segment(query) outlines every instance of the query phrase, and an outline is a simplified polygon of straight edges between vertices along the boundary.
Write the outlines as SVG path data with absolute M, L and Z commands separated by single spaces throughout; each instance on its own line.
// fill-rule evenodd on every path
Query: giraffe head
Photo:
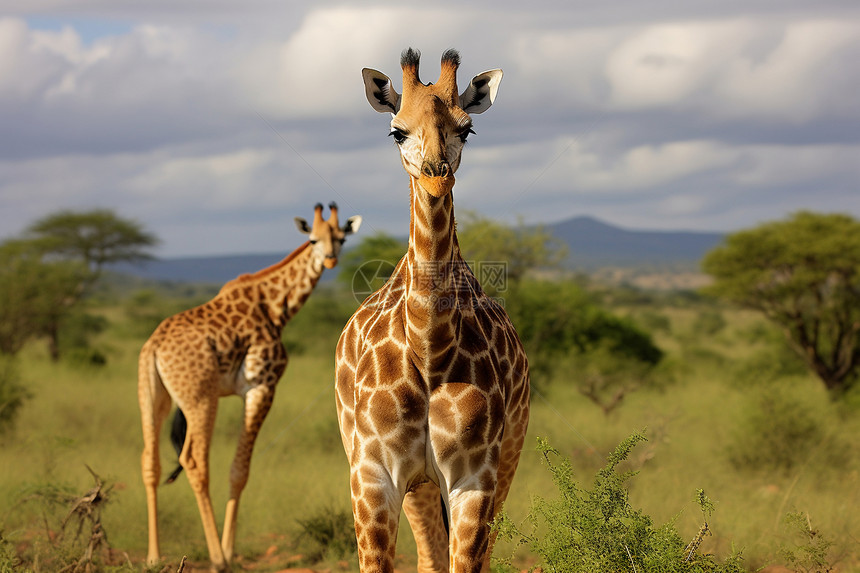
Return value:
M 408 47 L 400 56 L 403 76 L 403 94 L 398 94 L 385 74 L 369 68 L 362 69 L 367 99 L 375 110 L 392 114 L 391 134 L 399 148 L 403 166 L 425 191 L 436 197 L 442 197 L 451 191 L 455 181 L 454 174 L 459 167 L 462 150 L 469 134 L 474 133 L 470 114 L 481 113 L 490 107 L 495 98 L 503 73 L 498 69 L 486 71 L 474 77 L 467 88 L 458 96 L 456 76 L 460 61 L 458 51 L 448 50 L 442 56 L 440 77 L 436 84 L 423 84 L 419 78 L 418 73 L 420 53 Z
M 358 215 L 350 217 L 342 227 L 339 226 L 338 217 L 338 206 L 332 201 L 329 206 L 330 210 L 330 216 L 328 220 L 323 219 L 323 205 L 319 203 L 315 206 L 313 224 L 309 225 L 305 219 L 298 217 L 294 219 L 300 232 L 308 235 L 313 251 L 314 257 L 323 261 L 325 267 L 331 269 L 337 264 L 338 256 L 347 235 L 354 233 L 359 229 L 363 218 Z

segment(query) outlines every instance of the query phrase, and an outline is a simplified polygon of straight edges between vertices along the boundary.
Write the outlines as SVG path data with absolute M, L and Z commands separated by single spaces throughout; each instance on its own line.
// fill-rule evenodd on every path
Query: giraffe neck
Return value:
M 461 257 L 456 235 L 452 193 L 440 198 L 433 197 L 420 188 L 415 179 L 411 177 L 411 211 L 409 244 L 406 269 L 406 309 L 407 341 L 419 367 L 427 372 L 434 372 L 436 366 L 456 344 L 457 329 L 455 325 L 459 311 L 458 288 L 463 283 L 459 279 L 465 265 Z
M 240 277 L 239 281 L 248 280 L 255 282 L 260 298 L 260 302 L 274 325 L 281 328 L 300 310 L 318 282 L 324 269 L 322 259 L 313 256 L 313 249 L 309 242 L 306 242 L 280 262 L 246 277 Z

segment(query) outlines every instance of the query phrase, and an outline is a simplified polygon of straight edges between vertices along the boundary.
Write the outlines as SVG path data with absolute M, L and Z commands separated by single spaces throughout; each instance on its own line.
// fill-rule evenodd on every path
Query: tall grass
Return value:
M 633 450 L 623 469 L 641 470 L 630 484 L 630 500 L 660 524 L 673 520 L 682 538 L 695 538 L 702 516 L 689 500 L 702 487 L 718 505 L 710 526 L 713 536 L 705 537 L 699 550 L 728 556 L 732 544 L 743 552 L 748 570 L 770 563 L 785 563 L 779 549 L 788 539 L 783 520 L 788 513 L 803 512 L 830 541 L 826 556 L 842 571 L 860 571 L 857 548 L 860 530 L 860 460 L 858 412 L 832 405 L 819 383 L 803 372 L 777 373 L 771 382 L 801 405 L 818 430 L 810 446 L 799 453 L 788 467 L 747 467 L 732 461 L 732 448 L 754 438 L 749 411 L 755 411 L 769 386 L 755 384 L 755 377 L 741 381 L 744 363 L 773 350 L 778 341 L 763 320 L 750 313 L 721 309 L 723 323 L 690 303 L 683 307 L 644 305 L 618 310 L 661 326 L 652 334 L 676 367 L 673 384 L 659 391 L 640 391 L 627 397 L 623 405 L 607 417 L 571 387 L 562 371 L 534 394 L 527 446 L 541 435 L 572 462 L 574 471 L 589 476 L 601 467 L 608 453 L 631 432 L 646 427 L 649 441 Z M 121 303 L 104 310 L 110 325 L 94 342 L 108 359 L 103 367 L 50 362 L 43 344 L 33 343 L 22 353 L 18 371 L 31 396 L 23 405 L 13 431 L 2 438 L 0 484 L 0 530 L 3 553 L 46 535 L 43 515 L 31 504 L 21 504 L 29 491 L 47 484 L 81 495 L 93 486 L 87 465 L 114 487 L 100 517 L 110 545 L 139 566 L 146 553 L 146 505 L 140 477 L 141 436 L 136 393 L 136 359 L 146 335 L 129 323 Z M 283 562 L 265 561 L 272 552 L 285 557 L 306 550 L 300 543 L 304 525 L 312 516 L 349 510 L 348 466 L 340 444 L 334 406 L 334 347 L 340 329 L 323 330 L 304 340 L 300 334 L 318 314 L 333 312 L 330 307 L 313 310 L 313 296 L 284 337 L 295 350 L 257 442 L 248 485 L 241 502 L 236 550 L 242 564 L 255 560 L 259 571 L 283 569 Z M 206 549 L 194 499 L 184 477 L 159 490 L 163 555 L 177 564 L 182 555 L 205 563 Z M 221 399 L 211 458 L 211 493 L 220 523 L 229 486 L 228 474 L 238 434 L 241 400 Z M 554 487 L 533 447 L 525 447 L 506 508 L 513 521 L 526 517 L 532 495 L 548 495 Z M 414 542 L 403 518 L 397 552 L 404 568 L 414 567 Z M 161 449 L 164 471 L 176 462 L 165 428 Z M 517 558 L 523 566 L 533 562 L 533 557 L 521 551 Z M 357 570 L 355 558 L 347 558 L 350 570 Z M 501 544 L 500 553 L 513 550 Z

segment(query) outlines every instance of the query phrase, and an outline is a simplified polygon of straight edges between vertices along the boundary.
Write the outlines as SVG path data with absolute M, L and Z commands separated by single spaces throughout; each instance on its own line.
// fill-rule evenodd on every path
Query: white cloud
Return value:
M 860 70 L 852 63 L 860 60 L 860 20 L 850 18 L 813 20 L 748 16 L 706 21 L 686 20 L 655 24 L 630 24 L 592 28 L 571 27 L 553 30 L 525 27 L 517 31 L 507 50 L 523 82 L 515 92 L 520 106 L 551 105 L 554 111 L 560 108 L 572 111 L 571 106 L 630 112 L 661 110 L 694 114 L 707 119 L 741 118 L 771 123 L 777 121 L 803 122 L 846 113 L 857 115 L 860 105 L 848 87 L 860 84 Z
M 683 102 L 705 88 L 725 61 L 736 55 L 738 46 L 746 42 L 752 30 L 749 24 L 742 22 L 724 22 L 720 23 L 681 23 L 648 27 L 643 30 L 636 30 L 609 53 L 606 60 L 606 75 L 611 87 L 611 102 L 621 109 L 631 109 L 666 106 Z
M 386 134 L 387 117 L 372 112 L 365 100 L 359 72 L 365 65 L 386 72 L 399 87 L 399 53 L 407 45 L 423 50 L 421 78 L 434 82 L 442 50 L 454 46 L 462 52 L 461 83 L 484 68 L 501 67 L 506 71 L 497 106 L 476 120 L 478 134 L 467 148 L 456 188 L 458 206 L 505 218 L 522 212 L 533 221 L 549 221 L 585 212 L 653 227 L 708 221 L 710 228 L 731 227 L 751 214 L 819 204 L 810 189 L 825 195 L 829 205 L 860 214 L 857 127 L 860 123 L 860 16 L 838 6 L 780 11 L 755 0 L 743 9 L 727 5 L 705 11 L 690 4 L 681 13 L 662 1 L 653 11 L 628 2 L 622 19 L 612 10 L 557 3 L 552 13 L 499 3 L 492 11 L 441 4 L 426 9 L 389 1 L 356 7 L 330 2 L 283 7 L 260 0 L 247 11 L 222 1 L 204 8 L 184 2 L 71 4 L 37 0 L 43 13 L 95 14 L 97 6 L 126 21 L 111 34 L 94 35 L 75 21 L 44 31 L 19 18 L 0 18 L 0 127 L 7 136 L 0 142 L 0 226 L 5 238 L 52 209 L 106 206 L 147 222 L 174 253 L 257 250 L 296 213 L 317 201 L 335 200 L 364 215 L 368 225 L 392 231 L 405 228 L 408 211 L 407 179 Z
M 759 63 L 748 57 L 735 57 L 725 68 L 715 82 L 715 94 L 734 104 L 735 112 L 750 116 L 778 117 L 797 122 L 844 111 L 846 107 L 858 109 L 857 98 L 840 88 L 848 78 L 855 87 L 860 75 L 855 64 L 860 58 L 860 21 L 805 21 L 786 25 L 780 42 Z

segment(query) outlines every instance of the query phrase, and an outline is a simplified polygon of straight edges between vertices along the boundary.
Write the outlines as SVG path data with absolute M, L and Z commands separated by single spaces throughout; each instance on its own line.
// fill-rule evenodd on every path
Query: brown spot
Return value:
M 467 356 L 462 353 L 458 353 L 453 362 L 447 376 L 447 382 L 470 382 L 473 380 L 471 364 L 471 360 Z
M 389 378 L 396 378 L 402 376 L 402 365 L 403 353 L 392 341 L 386 341 L 373 351 L 376 359 L 379 371 Z
M 488 343 L 482 330 L 475 328 L 475 325 L 466 323 L 463 327 L 462 335 L 459 341 L 460 350 L 468 356 L 475 356 L 485 351 L 488 347 Z
M 395 388 L 393 392 L 401 411 L 402 420 L 406 422 L 414 422 L 426 418 L 427 414 L 427 398 L 404 384 Z
M 368 522 L 372 516 L 368 503 L 364 500 L 359 500 L 357 504 L 356 513 L 358 520 L 364 523 Z
M 400 420 L 397 408 L 397 404 L 392 396 L 386 392 L 376 392 L 372 396 L 369 402 L 370 414 L 377 432 L 383 436 L 393 431 L 398 425 Z

